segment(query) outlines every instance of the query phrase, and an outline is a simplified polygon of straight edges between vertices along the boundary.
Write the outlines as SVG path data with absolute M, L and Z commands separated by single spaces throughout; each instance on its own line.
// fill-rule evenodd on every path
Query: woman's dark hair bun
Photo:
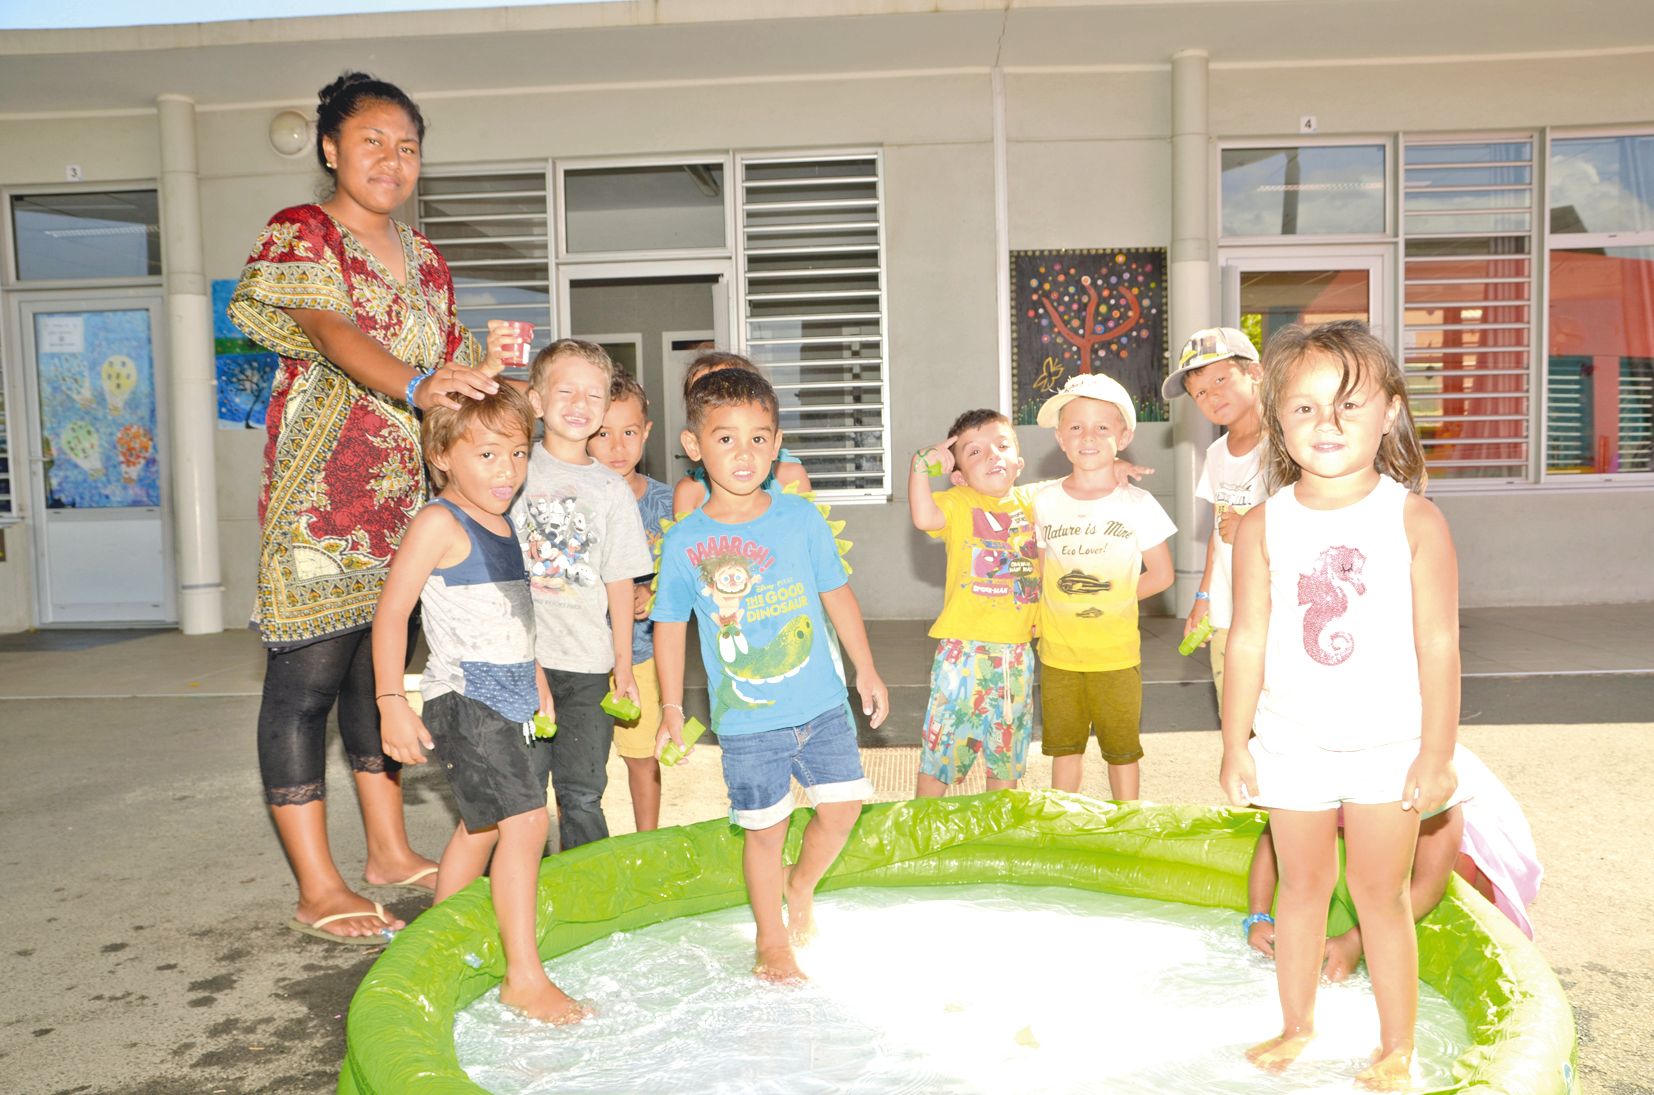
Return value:
M 328 164 L 323 139 L 338 141 L 343 122 L 356 114 L 371 102 L 387 103 L 404 109 L 414 124 L 419 139 L 423 141 L 426 125 L 418 106 L 404 91 L 395 85 L 359 71 L 347 71 L 318 91 L 316 156 L 321 166 L 331 176 L 334 172 Z
M 324 109 L 330 105 L 334 99 L 348 88 L 358 84 L 376 82 L 373 77 L 365 73 L 353 71 L 347 71 L 318 91 L 318 98 L 319 107 Z

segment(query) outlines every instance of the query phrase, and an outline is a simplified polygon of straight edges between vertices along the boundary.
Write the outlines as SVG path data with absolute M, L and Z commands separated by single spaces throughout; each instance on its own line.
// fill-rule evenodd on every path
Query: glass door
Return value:
M 176 621 L 167 482 L 166 403 L 159 340 L 163 302 L 158 292 L 30 296 L 19 304 L 30 432 L 31 510 L 37 573 L 38 620 L 42 624 L 162 624 Z
M 1351 318 L 1368 323 L 1381 338 L 1389 339 L 1392 326 L 1390 303 L 1390 256 L 1389 247 L 1328 250 L 1319 247 L 1225 252 L 1222 258 L 1224 322 L 1245 331 L 1261 351 L 1273 332 L 1292 323 L 1309 326 Z
M 560 264 L 557 271 L 559 332 L 607 345 L 618 364 L 634 373 L 650 399 L 653 430 L 645 446 L 644 473 L 671 484 L 684 474 L 689 464 L 678 442 L 683 425 L 682 384 L 684 366 L 705 343 L 731 349 L 730 283 L 734 264 L 727 258 Z M 622 361 L 628 348 L 635 355 L 635 362 Z M 599 332 L 627 331 L 622 337 Z

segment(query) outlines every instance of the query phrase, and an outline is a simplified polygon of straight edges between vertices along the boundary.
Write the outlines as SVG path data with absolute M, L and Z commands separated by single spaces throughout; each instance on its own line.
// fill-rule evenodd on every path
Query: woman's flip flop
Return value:
M 364 878 L 364 885 L 414 890 L 423 893 L 429 894 L 434 892 L 434 886 L 424 886 L 417 884 L 422 880 L 436 874 L 438 870 L 437 866 L 433 865 L 422 868 L 403 880 L 379 884 L 373 883 Z
M 310 924 L 303 923 L 295 917 L 289 921 L 287 927 L 298 933 L 345 945 L 356 946 L 385 946 L 389 941 L 385 933 L 389 928 L 390 920 L 381 904 L 375 902 L 373 911 L 346 912 L 323 917 Z M 381 932 L 370 935 L 347 936 L 323 930 L 328 923 L 359 917 L 376 917 L 386 926 Z

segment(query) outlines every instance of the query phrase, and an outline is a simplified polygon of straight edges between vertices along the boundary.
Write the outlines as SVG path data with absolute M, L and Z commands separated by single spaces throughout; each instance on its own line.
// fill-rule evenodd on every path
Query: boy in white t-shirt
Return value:
M 1083 775 L 1085 749 L 1094 731 L 1107 765 L 1112 800 L 1135 800 L 1139 792 L 1141 687 L 1138 601 L 1169 588 L 1174 576 L 1168 540 L 1176 528 L 1152 495 L 1130 484 L 1118 484 L 1117 454 L 1130 443 L 1137 422 L 1131 398 L 1123 386 L 1103 374 L 1078 374 L 1040 408 L 1037 424 L 1054 428 L 1057 442 L 1072 466 L 1071 475 L 1040 488 L 1034 500 L 1037 539 L 1044 553 L 1038 626 L 1044 754 L 1052 758 L 1052 787 L 1077 792 Z
M 1257 349 L 1242 331 L 1232 328 L 1209 328 L 1196 332 L 1184 345 L 1177 367 L 1163 384 L 1163 396 L 1169 401 L 1186 392 L 1207 419 L 1227 432 L 1208 447 L 1204 468 L 1197 482 L 1196 497 L 1215 505 L 1213 534 L 1209 539 L 1205 570 L 1185 625 L 1185 636 L 1194 631 L 1209 614 L 1213 630 L 1208 640 L 1212 674 L 1221 709 L 1225 650 L 1233 610 L 1232 547 L 1241 516 L 1265 499 L 1261 462 L 1263 421 L 1259 389 L 1261 370 Z

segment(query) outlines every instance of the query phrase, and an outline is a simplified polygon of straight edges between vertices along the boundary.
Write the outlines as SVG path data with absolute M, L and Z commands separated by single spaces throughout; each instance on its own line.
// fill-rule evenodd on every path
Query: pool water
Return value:
M 493 989 L 455 1018 L 458 1061 L 475 1082 L 498 1095 L 549 1095 L 553 1092 L 857 1092 L 1136 1092 L 1187 1095 L 1346 1091 L 1379 1042 L 1376 1010 L 1364 970 L 1342 985 L 1322 984 L 1317 1007 L 1318 1037 L 1295 1065 L 1276 1077 L 1246 1063 L 1242 1051 L 1280 1031 L 1273 963 L 1247 948 L 1235 912 L 1052 887 L 974 886 L 843 890 L 818 899 L 819 938 L 799 954 L 810 981 L 802 986 L 770 986 L 751 976 L 754 931 L 745 906 L 611 936 L 547 964 L 559 985 L 597 1008 L 597 1016 L 574 1028 L 551 1028 L 508 1012 Z M 1421 985 L 1415 1076 L 1422 1091 L 1451 1084 L 1451 1064 L 1470 1042 L 1464 1020 L 1439 994 Z

